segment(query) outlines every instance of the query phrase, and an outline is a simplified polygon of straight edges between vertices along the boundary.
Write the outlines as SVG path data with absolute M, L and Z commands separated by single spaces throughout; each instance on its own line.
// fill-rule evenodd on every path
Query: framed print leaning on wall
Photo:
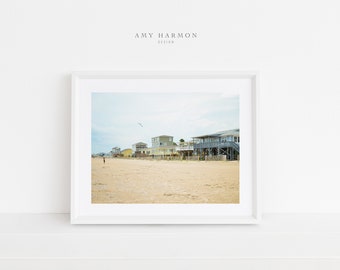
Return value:
M 71 223 L 76 224 L 238 224 L 257 223 L 260 219 L 257 170 L 257 99 L 258 95 L 257 74 L 252 72 L 97 72 L 75 72 L 72 76 L 72 151 Z

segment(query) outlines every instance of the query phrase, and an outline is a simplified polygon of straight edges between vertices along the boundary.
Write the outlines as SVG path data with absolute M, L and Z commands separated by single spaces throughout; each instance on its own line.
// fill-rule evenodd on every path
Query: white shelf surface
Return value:
M 202 259 L 213 260 L 236 259 L 276 259 L 280 258 L 299 259 L 326 259 L 340 262 L 340 214 L 320 215 L 299 214 L 287 215 L 264 215 L 261 224 L 257 225 L 70 225 L 68 214 L 0 214 L 0 260 L 29 259 L 73 259 L 132 260 L 159 259 L 163 260 Z

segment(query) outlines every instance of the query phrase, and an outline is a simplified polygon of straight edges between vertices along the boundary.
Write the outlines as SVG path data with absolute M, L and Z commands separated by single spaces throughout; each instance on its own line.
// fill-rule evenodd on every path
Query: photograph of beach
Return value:
M 91 203 L 98 204 L 240 204 L 239 190 L 240 182 L 239 172 L 240 154 L 239 104 L 239 96 L 216 92 L 174 93 L 99 93 L 93 92 L 91 98 L 92 108 L 91 139 Z

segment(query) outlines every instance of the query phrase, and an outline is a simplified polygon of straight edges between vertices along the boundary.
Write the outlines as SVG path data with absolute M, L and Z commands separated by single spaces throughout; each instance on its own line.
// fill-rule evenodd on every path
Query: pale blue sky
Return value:
M 182 138 L 187 141 L 192 137 L 216 132 L 218 131 L 239 128 L 239 96 L 233 96 L 231 97 L 221 93 L 92 93 L 92 153 L 104 152 L 108 152 L 114 147 L 120 147 L 122 150 L 126 148 L 131 148 L 133 143 L 140 142 L 144 142 L 151 146 L 151 138 L 161 135 L 166 135 L 173 136 L 176 143 Z

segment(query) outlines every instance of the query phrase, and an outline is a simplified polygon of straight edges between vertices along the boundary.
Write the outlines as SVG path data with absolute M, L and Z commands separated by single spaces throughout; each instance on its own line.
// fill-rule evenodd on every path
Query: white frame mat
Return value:
M 71 183 L 71 224 L 78 224 L 255 224 L 261 220 L 259 196 L 258 164 L 259 160 L 258 141 L 258 72 L 252 72 L 73 72 L 72 77 L 72 150 L 71 158 L 72 162 Z M 144 93 L 145 89 L 157 91 L 182 91 L 186 89 L 199 92 L 210 91 L 220 91 L 224 89 L 240 92 L 240 129 L 242 140 L 240 168 L 240 204 L 234 204 L 91 204 L 91 95 L 94 91 L 105 92 L 115 92 L 136 91 Z

